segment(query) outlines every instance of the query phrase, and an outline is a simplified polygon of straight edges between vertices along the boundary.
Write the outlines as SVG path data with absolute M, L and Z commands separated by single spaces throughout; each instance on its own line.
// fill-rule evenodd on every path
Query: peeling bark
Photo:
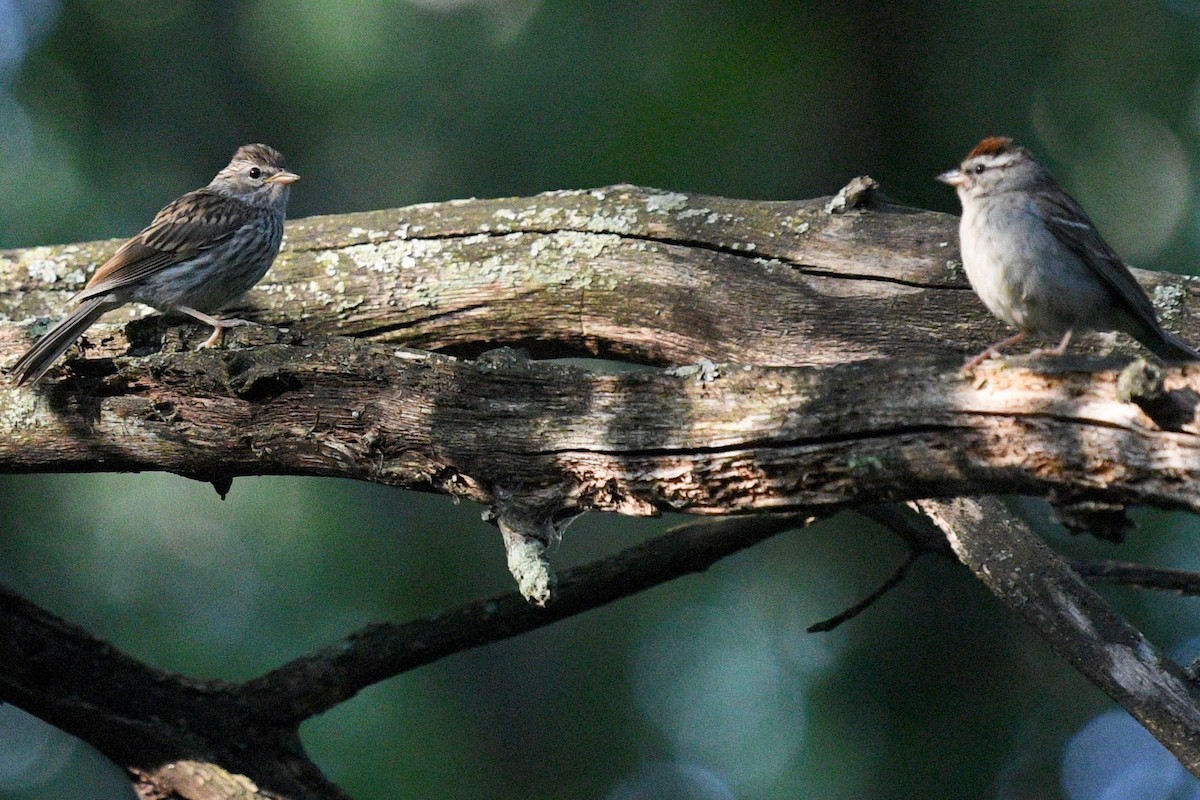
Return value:
M 713 365 L 709 372 L 669 369 L 612 374 L 515 358 L 470 361 L 341 339 L 308 339 L 298 345 L 268 328 L 241 337 L 234 349 L 87 361 L 88 373 L 30 390 L 0 391 L 0 471 L 164 470 L 211 481 L 261 473 L 344 477 L 451 495 L 493 505 L 507 497 L 534 526 L 588 509 L 647 516 L 663 511 L 726 514 L 990 493 L 1019 493 L 1200 509 L 1200 442 L 1194 418 L 1200 371 L 1168 373 L 1165 390 L 1188 409 L 1189 422 L 1164 431 L 1136 404 L 1118 399 L 1118 370 L 1084 360 L 1013 366 L 990 362 L 968 376 L 948 359 L 853 363 L 822 368 Z
M 833 215 L 824 210 L 829 198 L 781 202 L 748 201 L 616 186 L 593 190 L 550 192 L 530 198 L 459 201 L 288 222 L 284 250 L 265 280 L 247 296 L 260 321 L 313 333 L 344 335 L 470 355 L 504 344 L 527 345 L 535 355 L 601 355 L 654 364 L 693 363 L 702 359 L 776 365 L 834 364 L 862 358 L 973 354 L 1007 333 L 972 295 L 957 260 L 957 217 L 878 203 Z M 23 323 L 35 317 L 60 316 L 93 267 L 117 249 L 118 240 L 0 252 L 0 319 Z M 1192 279 L 1138 271 L 1169 328 L 1197 330 L 1197 285 Z M 0 344 L 25 345 L 20 330 L 0 325 Z M 1101 353 L 1119 345 L 1112 337 L 1092 336 L 1084 344 Z M 116 329 L 114 342 L 100 352 L 119 352 L 125 343 Z M 144 309 L 111 314 L 118 322 Z
M 468 498 L 489 505 L 541 608 L 509 595 L 405 626 L 377 626 L 247 684 L 231 686 L 160 674 L 11 595 L 0 592 L 0 644 L 17 658 L 0 660 L 0 696 L 85 739 L 130 769 L 141 797 L 343 797 L 302 754 L 295 726 L 375 681 L 466 647 L 519 633 L 690 571 L 774 533 L 850 506 L 890 521 L 914 548 L 944 552 L 946 545 L 871 504 L 914 499 L 939 522 L 958 556 L 1095 682 L 1132 710 L 1191 769 L 1200 774 L 1199 712 L 1192 683 L 1100 602 L 1044 549 L 1027 548 L 1020 563 L 987 548 L 1028 546 L 1025 535 L 990 540 L 986 526 L 947 497 L 1006 493 L 1052 496 L 1075 521 L 1103 520 L 1119 533 L 1126 502 L 1200 511 L 1199 369 L 1157 371 L 1125 358 L 1012 359 L 962 374 L 962 358 L 1006 333 L 971 294 L 958 264 L 954 217 L 879 204 L 866 180 L 840 201 L 750 202 L 620 186 L 509 199 L 461 201 L 290 222 L 281 259 L 247 300 L 266 327 L 232 331 L 225 351 L 190 352 L 202 334 L 130 308 L 115 313 L 36 388 L 0 387 L 0 472 L 169 470 L 224 486 L 241 474 L 341 476 Z M 0 252 L 0 364 L 10 364 L 119 243 L 101 242 Z M 797 515 L 724 520 L 571 572 L 554 585 L 537 546 L 586 509 L 644 516 L 666 510 L 711 515 L 790 511 Z M 1196 332 L 1196 283 L 1188 278 L 1140 273 L 1168 327 Z M 522 345 L 534 356 L 605 355 L 644 365 L 633 372 L 539 362 L 499 345 Z M 1113 336 L 1090 336 L 1076 352 L 1108 356 L 1136 352 L 1136 345 Z M 1125 654 L 1095 667 L 1079 637 L 1089 635 L 1103 652 Z M 1075 630 L 1063 623 L 1063 598 L 1073 598 Z M 73 670 L 46 670 L 48 658 Z

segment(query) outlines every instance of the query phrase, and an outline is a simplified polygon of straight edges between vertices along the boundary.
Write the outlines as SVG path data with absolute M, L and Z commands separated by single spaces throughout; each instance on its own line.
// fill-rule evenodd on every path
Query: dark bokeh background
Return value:
M 1047 160 L 1119 250 L 1138 266 L 1200 273 L 1195 175 L 1200 152 L 1200 3 L 1183 1 L 1051 4 L 516 0 L 0 1 L 0 248 L 130 235 L 170 198 L 206 182 L 241 142 L 272 142 L 305 178 L 292 192 L 291 217 L 471 196 L 504 196 L 622 182 L 751 198 L 800 198 L 832 193 L 854 174 L 871 173 L 897 201 L 956 212 L 954 194 L 931 180 L 985 134 L 1013 134 Z M 1196 798 L 1197 786 L 956 566 L 928 560 L 869 614 L 827 635 L 805 635 L 804 626 L 840 611 L 877 585 L 905 555 L 893 537 L 847 514 L 807 532 L 786 535 L 695 576 L 514 641 L 465 653 L 378 686 L 304 726 L 305 743 L 330 776 L 359 798 L 971 798 Z M 510 588 L 498 538 L 474 507 L 360 484 L 300 479 L 239 479 L 223 504 L 209 486 L 169 475 L 0 477 L 0 580 L 154 665 L 204 677 L 248 678 L 372 621 L 406 619 Z M 126 797 L 124 778 L 92 751 L 0 705 L 0 798 Z M 1196 569 L 1195 520 L 1148 511 L 1120 556 Z M 1108 593 L 1165 648 L 1187 650 L 1198 620 L 1195 602 L 1112 590 Z M 590 515 L 573 526 L 553 557 L 560 568 L 620 548 L 669 524 Z M 1110 547 L 1064 538 L 1038 503 L 1020 505 L 1053 541 L 1074 553 L 1115 554 Z

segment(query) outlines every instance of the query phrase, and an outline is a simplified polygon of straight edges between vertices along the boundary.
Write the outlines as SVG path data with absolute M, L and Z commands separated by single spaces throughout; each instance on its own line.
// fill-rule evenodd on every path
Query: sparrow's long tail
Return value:
M 1156 331 L 1142 335 L 1136 337 L 1143 345 L 1162 360 L 1169 363 L 1178 363 L 1196 361 L 1200 361 L 1200 352 L 1195 349 L 1170 332 L 1159 326 Z
M 10 369 L 16 377 L 16 384 L 21 385 L 38 381 L 50 368 L 55 362 L 102 314 L 118 305 L 101 296 L 85 301 L 70 314 L 59 322 L 31 347 Z

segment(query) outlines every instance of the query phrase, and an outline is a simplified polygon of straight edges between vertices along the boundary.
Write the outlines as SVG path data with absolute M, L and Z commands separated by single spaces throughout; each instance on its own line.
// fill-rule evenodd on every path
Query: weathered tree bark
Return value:
M 648 513 L 663 509 L 715 514 L 827 503 L 995 492 L 1043 493 L 1050 488 L 1195 509 L 1195 374 L 1170 373 L 1165 385 L 1169 418 L 1118 398 L 1116 363 L 1071 359 L 1019 370 L 991 365 L 972 376 L 960 375 L 957 359 L 1004 332 L 971 295 L 955 262 L 953 217 L 892 207 L 831 215 L 822 202 L 760 203 L 616 187 L 588 192 L 557 192 L 531 199 L 465 201 L 289 223 L 285 252 L 265 283 L 250 295 L 264 322 L 291 330 L 235 331 L 230 350 L 190 353 L 158 321 L 97 329 L 94 347 L 55 374 L 76 378 L 0 394 L 0 470 L 161 469 L 214 478 L 265 473 L 340 475 L 492 501 L 498 485 L 537 507 Z M 28 345 L 30 313 L 60 314 L 88 271 L 115 242 L 0 253 L 0 364 L 9 363 Z M 507 352 L 470 364 L 367 343 L 388 342 L 474 353 L 502 344 L 529 344 L 544 355 L 613 354 L 644 363 L 730 359 L 740 364 L 616 376 L 527 361 Z M 1167 321 L 1191 322 L 1193 281 L 1144 273 Z M 1092 336 L 1092 350 L 1112 350 L 1113 337 Z
M 1005 334 L 969 291 L 959 268 L 953 217 L 870 203 L 861 186 L 833 214 L 823 201 L 761 203 L 618 187 L 507 200 L 465 201 L 290 222 L 284 251 L 267 280 L 248 297 L 267 328 L 233 331 L 226 351 L 193 353 L 185 346 L 196 332 L 154 320 L 96 326 L 83 356 L 70 357 L 35 389 L 0 387 L 0 472 L 166 469 L 223 485 L 247 474 L 336 475 L 470 498 L 492 507 L 512 552 L 579 512 L 736 514 L 767 511 L 819 515 L 880 501 L 919 500 L 944 524 L 964 563 L 997 570 L 986 536 L 963 536 L 951 497 L 1005 493 L 1052 495 L 1065 507 L 1086 500 L 1200 510 L 1200 453 L 1195 416 L 1200 371 L 1154 369 L 1109 357 L 992 363 L 964 376 L 960 358 Z M 339 797 L 299 750 L 295 724 L 403 666 L 404 637 L 429 636 L 413 628 L 377 629 L 352 638 L 339 650 L 237 688 L 158 676 L 11 596 L 0 609 L 0 640 L 22 663 L 0 667 L 0 695 L 97 744 L 81 709 L 109 708 L 116 721 L 133 720 L 130 750 L 104 750 L 132 769 L 145 796 L 180 790 L 170 784 L 212 767 L 217 796 L 253 796 L 238 774 L 258 783 L 261 796 Z M 116 247 L 109 242 L 0 252 L 0 364 L 11 363 L 40 328 L 32 318 L 62 313 L 92 267 Z M 1145 660 L 1147 678 L 1171 687 L 1172 703 L 1153 693 L 1132 694 L 1091 674 L 1200 775 L 1197 691 L 1158 655 Z M 1073 608 L 1094 622 L 1092 597 L 1060 575 L 1052 553 L 1033 550 L 1011 575 L 1017 597 L 1037 598 L 1026 618 L 1065 654 L 1080 652 L 1088 631 L 1058 624 Z M 620 595 L 595 575 L 551 593 L 534 566 L 531 594 L 549 607 L 540 610 L 509 601 L 438 623 L 490 627 L 505 636 Z M 1193 281 L 1140 272 L 1168 326 L 1198 332 Z M 65 689 L 31 666 L 55 648 L 84 648 L 96 666 Z M 631 373 L 532 361 L 504 345 L 524 345 L 534 356 L 599 355 L 648 365 Z M 212 720 L 232 721 L 269 761 L 239 759 L 214 744 Z M 159 688 L 115 697 L 80 687 L 137 673 L 131 685 Z M 1093 624 L 1089 646 L 1127 646 L 1127 630 Z M 1092 335 L 1080 353 L 1131 353 L 1129 342 Z M 154 729 L 160 705 L 185 725 Z M 758 536 L 799 523 L 747 522 Z M 662 579 L 679 573 L 641 553 Z M 1033 591 L 1035 576 L 1058 591 Z M 441 630 L 440 640 L 472 645 Z
M 1166 657 L 1087 586 L 1072 568 L 995 498 L 964 498 L 943 502 L 924 501 L 915 505 L 944 530 L 956 554 L 1002 601 L 1046 635 L 1059 654 L 1120 703 L 1159 739 L 1176 743 L 1176 753 L 1193 773 L 1200 771 L 1200 708 L 1197 704 L 1197 689 L 1183 669 Z
M 1119 399 L 1119 373 L 1100 362 L 1067 361 L 1077 369 L 1050 364 L 1052 372 L 992 364 L 964 377 L 955 359 L 856 362 L 820 368 L 727 365 L 607 374 L 565 365 L 534 362 L 503 351 L 473 362 L 339 338 L 287 343 L 289 336 L 266 330 L 239 339 L 237 349 L 88 362 L 87 374 L 38 389 L 0 393 L 0 419 L 11 426 L 0 440 L 0 468 L 7 471 L 166 470 L 214 481 L 248 474 L 302 474 L 345 477 L 458 496 L 490 505 L 516 504 L 538 521 L 596 509 L 645 516 L 661 511 L 724 514 L 990 493 L 1059 494 L 1200 510 L 1200 440 L 1191 421 L 1164 431 L 1137 404 Z M 1165 386 L 1190 415 L 1200 391 L 1200 373 L 1173 372 Z
M 313 334 L 342 335 L 469 355 L 504 344 L 526 345 L 535 356 L 592 354 L 658 364 L 693 363 L 701 359 L 770 365 L 833 364 L 876 357 L 961 356 L 1007 334 L 975 299 L 957 262 L 956 217 L 886 205 L 839 214 L 825 212 L 826 201 L 754 202 L 617 186 L 598 190 L 552 192 L 531 198 L 461 201 L 289 222 L 284 250 L 264 282 L 248 295 L 260 321 Z M 27 322 L 37 316 L 60 316 L 95 264 L 114 252 L 118 241 L 0 252 L 0 320 Z M 1179 276 L 1138 272 L 1169 327 L 1195 331 L 1199 285 Z M 0 365 L 26 344 L 26 331 L 0 327 Z M 121 330 L 97 353 L 123 352 Z M 1114 345 L 1110 337 L 1091 337 L 1094 351 L 1106 351 Z

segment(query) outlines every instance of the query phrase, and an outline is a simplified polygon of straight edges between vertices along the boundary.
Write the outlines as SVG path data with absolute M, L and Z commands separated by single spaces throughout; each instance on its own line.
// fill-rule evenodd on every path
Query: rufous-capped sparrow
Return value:
M 1061 356 L 1075 331 L 1120 331 L 1128 334 L 1165 362 L 1200 361 L 1200 353 L 1160 326 L 1150 299 L 1114 250 L 1107 244 L 1081 207 L 1028 151 L 1005 137 L 988 137 L 971 150 L 959 168 L 940 174 L 937 179 L 956 188 L 963 210 L 959 231 L 962 262 L 971 286 L 993 314 L 1019 331 L 967 361 L 968 369 L 999 353 L 999 348 L 1020 342 L 1030 333 L 1060 338 L 1058 346 L 1034 352 Z

